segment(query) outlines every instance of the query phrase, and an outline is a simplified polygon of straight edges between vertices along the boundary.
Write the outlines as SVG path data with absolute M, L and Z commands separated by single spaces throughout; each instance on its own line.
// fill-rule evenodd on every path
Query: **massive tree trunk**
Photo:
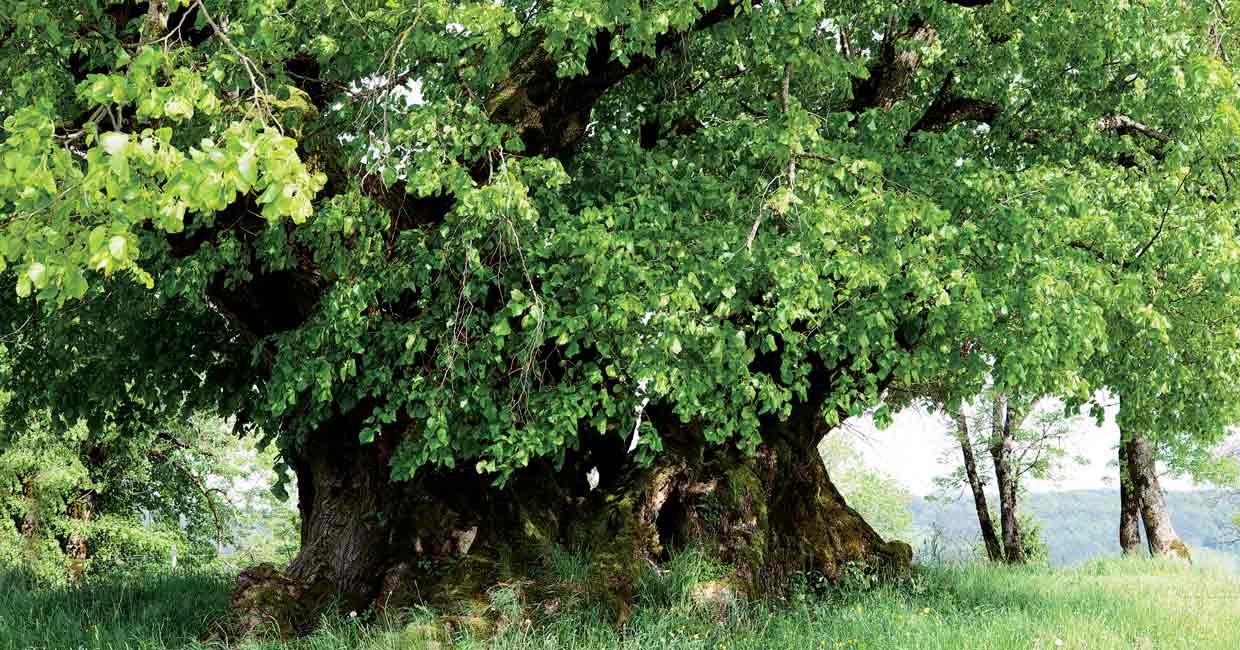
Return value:
M 389 448 L 381 440 L 362 446 L 348 417 L 329 422 L 301 449 L 296 464 L 302 514 L 302 550 L 285 571 L 266 564 L 243 572 L 232 597 L 244 630 L 274 620 L 286 634 L 312 626 L 322 606 L 330 601 L 351 609 L 404 606 L 419 602 L 446 607 L 483 598 L 488 588 L 504 580 L 538 575 L 553 547 L 584 550 L 593 572 L 587 584 L 575 585 L 622 618 L 627 613 L 637 580 L 679 546 L 695 541 L 737 569 L 731 580 L 744 592 L 766 591 L 778 586 L 791 571 L 813 570 L 835 579 L 849 563 L 861 562 L 876 570 L 903 568 L 911 562 L 911 548 L 903 542 L 885 542 L 844 500 L 830 480 L 815 447 L 822 435 L 817 408 L 802 408 L 787 421 L 765 423 L 764 442 L 752 458 L 726 446 L 706 445 L 694 427 L 653 406 L 648 413 L 663 434 L 665 449 L 652 466 L 640 467 L 626 456 L 623 436 L 597 437 L 567 458 L 560 470 L 541 460 L 513 476 L 502 490 L 491 486 L 493 479 L 468 469 L 429 471 L 406 483 L 388 481 Z M 599 469 L 600 483 L 592 490 L 585 477 L 592 467 Z
M 1145 529 L 1150 555 L 1176 557 L 1191 561 L 1189 550 L 1175 532 L 1161 487 L 1155 469 L 1155 463 L 1152 445 L 1141 433 L 1130 431 L 1123 434 L 1126 438 L 1129 475 Z
M 846 564 L 861 560 L 877 567 L 908 565 L 912 555 L 908 544 L 884 542 L 844 500 L 829 480 L 815 447 L 822 438 L 820 397 L 799 406 L 787 422 L 766 422 L 759 452 L 750 458 L 724 446 L 706 447 L 694 425 L 649 409 L 666 447 L 652 466 L 640 467 L 628 460 L 621 435 L 581 442 L 559 468 L 540 460 L 513 476 L 501 491 L 465 466 L 454 471 L 426 469 L 410 482 L 387 481 L 393 442 L 379 438 L 373 445 L 357 445 L 358 424 L 343 416 L 311 433 L 295 457 L 303 519 L 301 552 L 285 572 L 265 565 L 240 576 L 233 604 L 256 621 L 270 613 L 288 631 L 310 624 L 317 606 L 333 597 L 350 607 L 372 602 L 387 606 L 417 598 L 434 603 L 475 597 L 509 570 L 523 571 L 541 564 L 549 547 L 592 547 L 593 585 L 614 609 L 623 611 L 636 579 L 675 545 L 696 537 L 737 567 L 737 579 L 754 589 L 769 585 L 790 569 L 813 569 L 835 578 Z M 525 145 L 523 154 L 570 159 L 587 126 L 594 103 L 609 89 L 695 32 L 734 17 L 741 2 L 720 2 L 685 29 L 669 31 L 658 38 L 649 54 L 624 57 L 613 56 L 614 33 L 600 32 L 586 54 L 583 74 L 564 78 L 536 34 L 524 40 L 529 49 L 515 58 L 510 74 L 490 91 L 485 107 L 491 122 L 510 125 Z M 236 290 L 213 289 L 213 301 L 247 339 L 260 340 L 304 323 L 318 303 L 323 281 L 316 270 L 303 268 L 281 275 L 255 273 L 255 280 Z M 883 56 L 870 67 L 861 96 L 852 103 L 853 112 L 892 107 L 905 92 L 921 57 L 898 51 L 895 40 L 933 41 L 934 29 L 917 19 L 884 43 Z M 410 198 L 401 184 L 370 194 L 390 211 L 408 210 L 416 219 L 395 221 L 402 229 L 435 225 L 448 213 L 456 197 Z M 329 105 L 334 93 L 311 82 L 304 89 L 321 108 Z M 467 164 L 479 185 L 489 182 L 489 167 L 480 160 Z M 599 469 L 601 484 L 591 491 L 584 476 L 593 466 Z M 643 145 L 657 144 L 659 132 L 646 128 Z
M 973 497 L 981 532 L 989 560 L 993 562 L 1003 561 L 1003 551 L 995 532 L 994 526 L 991 519 L 982 481 L 978 472 L 969 432 L 967 419 L 962 411 L 954 415 L 958 426 L 957 435 L 960 444 L 967 477 Z
M 993 411 L 992 436 L 990 451 L 994 463 L 996 483 L 998 488 L 1000 500 L 1000 519 L 1003 542 L 1004 558 L 1007 563 L 1024 563 L 1026 559 L 1017 516 L 1018 478 L 1012 464 L 1014 450 L 1013 423 L 1018 417 L 1005 395 L 997 395 L 994 399 Z
M 1118 448 L 1118 464 L 1120 480 L 1120 508 L 1119 539 L 1122 552 L 1125 556 L 1137 552 L 1141 545 L 1140 524 L 1140 504 L 1133 485 L 1131 473 L 1129 469 L 1129 440 L 1124 436 Z

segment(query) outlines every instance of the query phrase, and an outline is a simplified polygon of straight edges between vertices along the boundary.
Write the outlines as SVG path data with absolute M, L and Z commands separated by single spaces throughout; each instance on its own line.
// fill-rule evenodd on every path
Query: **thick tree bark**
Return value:
M 890 109 L 905 96 L 909 84 L 920 66 L 922 56 L 921 49 L 932 45 L 937 36 L 936 29 L 914 14 L 908 21 L 906 28 L 898 33 L 891 29 L 885 33 L 879 54 L 868 67 L 868 74 L 865 78 L 855 77 L 852 81 L 853 98 L 849 110 L 858 114 L 869 108 Z
M 955 415 L 957 426 L 957 436 L 960 444 L 967 477 L 973 497 L 982 536 L 989 560 L 993 562 L 999 562 L 1003 560 L 1003 551 L 995 532 L 982 482 L 979 475 L 974 454 L 966 416 L 961 412 Z
M 1006 395 L 997 395 L 994 399 L 993 411 L 994 415 L 990 451 L 994 463 L 996 483 L 998 487 L 1000 502 L 1000 520 L 1003 542 L 1004 558 L 1007 563 L 1024 563 L 1026 559 L 1017 516 L 1018 501 L 1018 478 L 1012 464 L 1014 448 L 1013 423 L 1017 418 Z
M 822 419 L 816 404 L 804 406 L 785 422 L 765 422 L 764 443 L 753 458 L 725 446 L 706 445 L 692 423 L 684 424 L 667 410 L 652 406 L 647 411 L 663 435 L 665 449 L 653 466 L 640 467 L 626 456 L 623 436 L 584 439 L 559 470 L 541 460 L 513 476 L 501 491 L 491 487 L 492 478 L 467 470 L 429 471 L 408 482 L 388 481 L 389 450 L 381 440 L 366 446 L 357 444 L 357 423 L 343 417 L 326 424 L 299 453 L 296 465 L 302 512 L 302 550 L 285 571 L 265 564 L 242 573 L 233 595 L 237 632 L 275 621 L 283 633 L 296 633 L 314 624 L 322 607 L 331 601 L 350 609 L 405 606 L 420 602 L 446 607 L 481 597 L 498 582 L 539 574 L 552 548 L 586 549 L 592 573 L 587 583 L 572 588 L 589 593 L 622 619 L 627 614 L 637 580 L 684 543 L 697 542 L 737 569 L 729 578 L 739 589 L 750 593 L 777 589 L 793 571 L 813 570 L 835 580 L 849 564 L 862 563 L 877 571 L 907 567 L 912 549 L 903 542 L 886 542 L 847 504 L 830 480 L 816 450 Z M 599 469 L 599 487 L 591 490 L 585 478 L 591 467 Z M 554 600 L 558 594 L 545 592 L 538 600 Z
M 1178 557 L 1187 560 L 1192 560 L 1188 549 L 1175 532 L 1161 487 L 1155 469 L 1155 463 L 1152 445 L 1142 434 L 1134 431 L 1124 433 L 1128 446 L 1128 466 L 1134 492 L 1139 505 L 1149 550 L 1152 556 Z
M 20 519 L 19 532 L 22 538 L 28 542 L 32 541 L 38 531 L 38 521 L 33 483 L 29 478 L 23 480 L 22 485 L 23 498 L 27 506 L 26 511 Z
M 95 510 L 96 494 L 93 489 L 83 493 L 69 505 L 68 512 L 72 526 L 64 550 L 70 579 L 75 584 L 79 582 L 86 572 L 90 555 L 90 551 L 84 528 L 89 526 Z
M 1119 539 L 1122 552 L 1125 556 L 1137 552 L 1141 545 L 1140 524 L 1140 505 L 1132 481 L 1131 473 L 1129 469 L 1129 443 L 1126 436 L 1121 441 L 1118 451 L 1118 463 L 1120 479 L 1120 508 Z

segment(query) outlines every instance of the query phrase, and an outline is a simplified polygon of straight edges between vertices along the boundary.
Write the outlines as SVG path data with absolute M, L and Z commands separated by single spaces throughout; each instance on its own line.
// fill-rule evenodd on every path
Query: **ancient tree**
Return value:
M 1108 326 L 1121 313 L 1143 337 L 1167 337 L 1169 305 L 1149 299 L 1167 281 L 1229 295 L 1236 256 L 1230 183 L 1237 141 L 1236 91 L 1213 8 L 1180 2 L 1045 4 L 952 0 L 847 3 L 674 0 L 626 5 L 588 0 L 539 2 L 267 0 L 5 1 L 1 15 L 0 263 L 12 288 L 3 309 L 13 413 L 47 408 L 64 421 L 123 427 L 129 419 L 213 408 L 269 435 L 299 479 L 302 552 L 288 568 L 249 571 L 238 581 L 238 606 L 310 607 L 333 596 L 350 605 L 450 598 L 487 588 L 505 567 L 534 567 L 550 545 L 591 543 L 597 582 L 620 610 L 636 578 L 686 539 L 707 539 L 753 589 L 793 567 L 835 575 L 851 560 L 879 567 L 908 563 L 909 547 L 881 539 L 839 496 L 814 451 L 826 429 L 881 402 L 889 386 L 955 374 L 977 385 L 998 366 L 997 387 L 1086 397 L 1110 375 L 1081 373 L 1113 344 Z

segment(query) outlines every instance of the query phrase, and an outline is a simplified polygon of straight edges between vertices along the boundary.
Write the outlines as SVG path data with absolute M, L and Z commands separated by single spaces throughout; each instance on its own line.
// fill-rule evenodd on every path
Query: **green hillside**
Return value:
M 1058 565 L 1068 565 L 1095 557 L 1119 554 L 1118 532 L 1119 499 L 1117 490 L 1098 489 L 1030 493 L 1026 496 L 1024 510 L 1035 518 L 1041 527 L 1043 539 L 1049 544 L 1051 563 Z M 957 559 L 969 554 L 978 539 L 978 526 L 972 499 L 963 495 L 950 500 L 914 496 L 909 508 L 913 515 L 916 544 L 923 555 L 937 553 L 941 559 Z M 1231 524 L 1237 511 L 1236 503 L 1222 492 L 1204 491 L 1168 491 L 1167 498 L 1174 526 L 1187 544 L 1197 548 L 1208 548 L 1232 554 L 1240 554 L 1240 544 L 1228 544 L 1236 536 Z

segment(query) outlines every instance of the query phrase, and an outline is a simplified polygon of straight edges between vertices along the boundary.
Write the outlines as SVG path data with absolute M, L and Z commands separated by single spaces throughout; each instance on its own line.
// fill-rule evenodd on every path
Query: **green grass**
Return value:
M 475 638 L 463 631 L 444 641 L 428 642 L 442 620 L 425 611 L 412 611 L 384 620 L 366 620 L 366 614 L 327 621 L 314 635 L 292 642 L 255 638 L 239 644 L 239 650 L 389 650 L 426 647 L 471 649 L 530 650 L 546 648 L 660 650 L 828 649 L 832 648 L 1030 650 L 1179 648 L 1233 650 L 1240 646 L 1240 575 L 1218 560 L 1192 566 L 1145 560 L 1100 560 L 1066 570 L 1037 566 L 1014 569 L 977 565 L 923 568 L 899 583 L 812 593 L 806 589 L 786 600 L 704 608 L 692 606 L 691 576 L 709 577 L 719 569 L 690 558 L 679 561 L 668 574 L 644 581 L 635 613 L 622 628 L 614 628 L 589 607 L 562 606 L 555 616 L 537 616 L 548 603 L 524 602 L 517 587 L 492 590 L 492 607 L 482 615 L 499 622 L 496 633 Z M 77 591 L 41 593 L 0 585 L 0 648 L 97 649 L 159 649 L 198 645 L 191 639 L 226 606 L 228 582 L 224 575 L 151 578 L 135 584 L 102 581 Z M 538 621 L 527 624 L 522 612 Z
M 198 572 L 175 575 L 116 576 L 94 580 L 78 589 L 37 590 L 31 588 L 22 577 L 0 570 L 0 650 L 49 650 L 169 648 L 183 645 L 206 629 L 208 622 L 227 607 L 232 578 L 222 573 Z

